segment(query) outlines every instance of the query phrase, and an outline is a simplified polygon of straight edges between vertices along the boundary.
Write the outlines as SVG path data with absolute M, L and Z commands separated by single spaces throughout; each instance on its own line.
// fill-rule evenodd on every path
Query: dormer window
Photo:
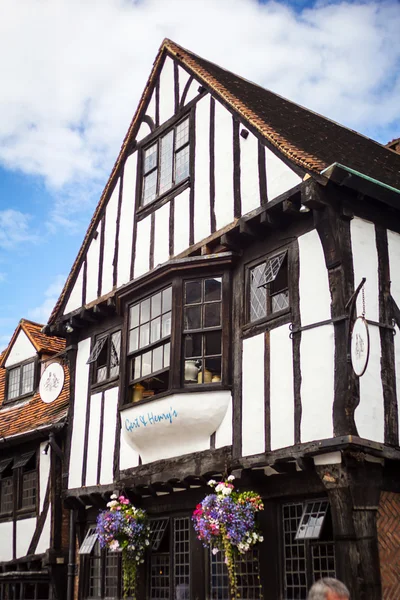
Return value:
M 141 206 L 145 206 L 169 190 L 175 185 L 186 179 L 189 175 L 189 158 L 190 154 L 189 141 L 189 117 L 187 117 L 150 145 L 144 148 L 143 153 L 143 180 Z
M 32 393 L 34 389 L 35 371 L 35 360 L 30 361 L 7 370 L 7 376 L 8 380 L 7 387 L 7 401 L 10 401 L 26 395 Z

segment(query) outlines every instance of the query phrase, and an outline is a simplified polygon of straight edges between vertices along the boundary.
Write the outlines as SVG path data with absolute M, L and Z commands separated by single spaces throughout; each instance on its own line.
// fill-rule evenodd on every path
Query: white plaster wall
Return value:
M 33 535 L 35 531 L 37 521 L 36 518 L 27 518 L 29 519 L 18 520 L 16 523 L 16 559 L 27 555 L 27 552 Z
M 242 216 L 261 205 L 260 197 L 258 161 L 258 140 L 251 132 L 246 139 L 239 135 L 240 145 L 240 157 L 241 179 L 241 192 Z
M 85 365 L 90 353 L 90 346 L 91 340 L 88 338 L 78 343 L 78 348 L 76 362 L 75 389 L 73 426 L 71 444 L 68 487 L 73 488 L 81 487 L 81 482 L 83 462 L 83 456 L 85 436 L 85 428 L 87 404 L 88 379 L 89 369 L 89 365 Z
M 154 267 L 165 262 L 169 259 L 169 228 L 170 204 L 168 203 L 155 211 L 155 223 L 154 246 Z
M 379 307 L 378 262 L 378 258 L 376 245 L 375 228 L 373 224 L 357 217 L 351 221 L 351 237 L 353 258 L 354 278 L 354 284 L 356 288 L 363 277 L 366 277 L 366 282 L 364 288 L 366 307 L 366 318 L 375 321 L 379 321 Z M 360 293 L 357 300 L 357 310 L 359 316 L 362 312 L 362 294 Z
M 156 110 L 155 93 L 155 89 L 152 94 L 145 114 L 152 118 L 152 119 L 155 124 L 156 114 Z
M 232 397 L 229 402 L 228 408 L 222 422 L 216 431 L 215 440 L 215 447 L 220 448 L 225 446 L 232 445 L 233 427 Z
M 150 127 L 148 123 L 144 121 L 142 121 L 136 136 L 136 141 L 140 141 L 151 133 L 151 131 Z
M 199 92 L 198 90 L 200 85 L 202 85 L 195 79 L 194 78 L 192 82 L 190 85 L 187 95 L 186 94 L 185 104 L 189 103 L 192 100 L 197 96 L 198 96 Z
M 115 387 L 105 391 L 104 418 L 104 422 L 102 444 L 101 471 L 100 474 L 100 484 L 107 484 L 113 482 L 113 462 L 115 441 L 116 423 L 118 408 L 118 396 L 119 388 Z
M 175 197 L 174 214 L 174 245 L 173 254 L 176 255 L 184 251 L 189 247 L 190 215 L 189 203 L 190 191 L 191 190 L 187 189 Z
M 379 331 L 377 327 L 369 325 L 370 343 L 370 353 L 368 366 L 366 371 L 360 379 L 360 402 L 355 412 L 355 421 L 360 437 L 380 442 L 384 441 L 384 406 L 380 367 L 381 348 Z M 363 276 L 367 278 L 364 286 L 366 313 L 366 318 L 375 321 L 379 321 L 379 293 L 378 270 L 378 258 L 376 244 L 375 228 L 372 223 L 356 217 L 351 222 L 351 237 L 353 258 L 354 278 L 355 287 L 359 284 Z M 360 293 L 357 300 L 357 314 L 362 315 L 362 293 Z
M 370 352 L 368 366 L 363 376 L 359 378 L 360 388 L 360 403 L 355 412 L 355 421 L 359 436 L 363 438 L 378 442 L 384 442 L 384 408 L 383 391 L 381 377 L 381 350 L 379 328 L 369 324 Z
M 51 451 L 50 449 L 46 455 L 42 453 L 46 446 L 48 442 L 44 442 L 40 444 L 40 449 L 39 460 L 40 460 L 39 467 L 39 487 L 40 493 L 39 512 L 42 512 L 48 482 L 50 473 L 50 467 Z
M 278 196 L 294 187 L 301 182 L 301 178 L 279 158 L 267 148 L 265 148 L 266 156 L 267 189 L 268 198 L 269 202 Z
M 13 556 L 13 552 L 12 548 L 13 542 L 13 522 L 6 522 L 4 523 L 0 523 L 0 561 L 7 561 L 12 560 Z
M 90 400 L 90 409 L 89 432 L 87 446 L 86 477 L 85 485 L 90 486 L 97 484 L 97 479 L 98 459 L 100 436 L 100 424 L 102 400 L 102 393 L 91 395 Z
M 299 285 L 301 323 L 302 326 L 326 320 L 331 318 L 331 298 L 329 288 L 328 272 L 325 263 L 323 251 L 319 236 L 315 229 L 298 238 L 300 268 Z
M 271 330 L 270 335 L 270 412 L 271 434 L 271 450 L 290 446 L 294 444 L 294 399 L 293 376 L 293 354 L 292 341 L 289 336 L 290 332 L 289 325 L 287 324 Z
M 41 534 L 39 540 L 35 553 L 38 554 L 45 553 L 48 548 L 49 550 L 51 543 L 50 545 L 51 525 L 51 504 L 49 510 L 47 514 L 44 526 Z
M 246 456 L 261 453 L 265 451 L 265 396 L 264 389 L 265 369 L 264 362 L 265 354 L 264 343 L 265 337 L 263 333 L 243 340 L 242 365 L 242 455 Z
M 137 223 L 137 231 L 135 245 L 135 254 L 134 279 L 145 273 L 149 270 L 150 248 L 150 233 L 151 217 L 150 215 Z
M 169 119 L 174 115 L 174 73 L 173 60 L 167 56 L 166 58 L 160 74 L 160 91 L 159 95 L 160 101 L 160 125 Z
M 195 191 L 194 195 L 195 199 L 194 222 L 194 240 L 196 243 L 211 234 L 210 217 L 210 162 L 209 141 L 210 119 L 210 96 L 208 95 L 198 102 L 196 106 L 196 133 L 195 156 Z
M 109 293 L 113 288 L 113 265 L 115 249 L 116 231 L 116 225 L 118 206 L 118 201 L 120 185 L 120 179 L 118 179 L 111 196 L 107 204 L 105 219 L 104 251 L 103 258 L 102 284 L 101 289 L 101 295 Z
M 132 406 L 121 413 L 122 434 L 133 449 L 140 453 L 143 464 L 157 460 L 170 458 L 208 449 L 210 448 L 210 436 L 221 424 L 226 414 L 231 398 L 231 393 L 227 391 L 215 391 L 205 393 L 199 392 L 190 394 L 190 399 L 184 394 L 173 394 L 167 397 L 154 400 L 150 403 L 140 406 Z
M 19 363 L 30 358 L 34 358 L 36 355 L 36 349 L 30 341 L 26 334 L 21 330 L 20 330 L 16 338 L 5 363 L 6 368 Z
M 186 70 L 185 70 L 179 66 L 178 69 L 179 90 L 179 99 L 181 102 L 183 92 L 185 88 L 185 86 L 189 78 L 189 75 Z
M 100 232 L 100 224 L 97 229 L 98 233 L 96 240 L 93 238 L 88 249 L 86 258 L 87 260 L 87 270 L 86 293 L 86 303 L 89 303 L 93 301 L 97 298 L 98 284 L 99 262 L 100 240 L 101 239 Z
M 217 230 L 234 221 L 233 180 L 233 123 L 231 114 L 218 102 L 215 103 L 215 210 Z
M 72 289 L 63 314 L 67 314 L 81 307 L 82 305 L 82 299 L 83 277 L 83 263 L 80 270 L 73 288 Z
M 135 467 L 139 465 L 139 454 L 138 450 L 132 447 L 132 445 L 127 443 L 124 436 L 120 436 L 120 451 L 119 464 L 120 470 L 124 470 Z M 121 413 L 121 421 L 123 417 L 123 413 Z
M 132 248 L 134 224 L 135 197 L 137 168 L 137 152 L 135 152 L 127 158 L 124 168 L 124 173 L 120 223 L 119 236 L 119 245 L 117 275 L 117 287 L 129 282 L 130 276 L 132 257 Z
M 300 348 L 301 386 L 301 403 L 302 407 L 301 428 L 301 443 L 319 439 L 333 438 L 333 419 L 332 415 L 334 394 L 334 328 L 332 324 L 320 327 L 302 332 Z
M 400 235 L 392 231 L 388 230 L 388 244 L 391 285 L 391 293 L 398 306 L 400 306 Z M 396 334 L 394 338 L 395 354 L 396 387 L 398 404 L 399 423 L 400 421 L 400 330 L 396 325 Z

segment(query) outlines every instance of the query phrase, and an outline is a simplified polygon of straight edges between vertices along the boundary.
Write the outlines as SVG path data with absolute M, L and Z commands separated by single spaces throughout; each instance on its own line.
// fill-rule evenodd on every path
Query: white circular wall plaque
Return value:
M 355 322 L 353 327 L 351 341 L 351 359 L 354 372 L 358 377 L 362 376 L 365 372 L 368 364 L 370 348 L 370 344 L 368 326 L 366 320 L 362 317 L 358 317 Z
M 46 403 L 50 403 L 57 399 L 63 388 L 65 375 L 63 367 L 59 362 L 54 362 L 46 367 L 41 377 L 39 387 L 40 398 Z

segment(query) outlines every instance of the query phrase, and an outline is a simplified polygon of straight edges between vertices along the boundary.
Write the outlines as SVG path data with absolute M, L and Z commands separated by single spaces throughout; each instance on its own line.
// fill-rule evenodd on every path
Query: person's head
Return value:
M 307 600 L 350 600 L 350 593 L 347 587 L 341 582 L 333 578 L 324 578 L 315 582 L 311 588 L 308 595 Z

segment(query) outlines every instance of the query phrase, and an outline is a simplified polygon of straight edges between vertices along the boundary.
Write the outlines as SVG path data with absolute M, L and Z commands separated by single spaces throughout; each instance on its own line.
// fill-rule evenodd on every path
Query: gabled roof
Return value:
M 78 273 L 82 258 L 89 244 L 93 231 L 97 226 L 100 215 L 113 187 L 120 168 L 135 136 L 165 55 L 169 55 L 183 66 L 221 101 L 240 116 L 243 121 L 261 136 L 282 155 L 294 164 L 311 174 L 318 175 L 333 163 L 339 163 L 395 188 L 400 189 L 400 158 L 397 153 L 370 139 L 238 76 L 192 53 L 169 40 L 165 38 L 154 63 L 153 68 L 109 179 L 95 211 L 82 245 L 62 292 L 50 317 L 49 324 L 54 323 L 72 285 Z
M 69 375 L 68 368 L 64 365 L 65 376 L 64 385 L 61 393 L 57 399 L 48 405 L 42 401 L 38 392 L 31 397 L 15 403 L 8 403 L 4 405 L 7 369 L 1 366 L 0 371 L 0 441 L 4 438 L 9 439 L 10 437 L 22 435 L 54 425 L 65 419 L 68 411 L 69 395 Z M 54 337 L 50 338 L 41 333 L 42 325 L 22 319 L 14 333 L 7 349 L 0 354 L 0 364 L 3 365 L 19 331 L 24 331 L 38 352 L 51 356 L 65 349 L 65 340 Z
M 21 330 L 25 333 L 38 354 L 55 354 L 62 351 L 65 347 L 65 340 L 55 337 L 49 337 L 42 333 L 43 325 L 34 322 L 26 319 L 21 319 L 10 341 L 6 350 L 0 355 L 0 367 L 2 367 L 6 361 L 9 354 L 16 339 Z

